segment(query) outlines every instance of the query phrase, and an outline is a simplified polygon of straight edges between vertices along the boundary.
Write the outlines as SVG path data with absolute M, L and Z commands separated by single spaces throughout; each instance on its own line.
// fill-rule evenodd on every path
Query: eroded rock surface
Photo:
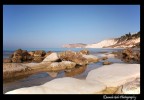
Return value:
M 86 76 L 86 80 L 95 80 L 101 82 L 107 86 L 108 87 L 117 87 L 122 85 L 138 77 L 140 77 L 140 65 L 138 64 L 112 64 L 110 65 L 104 65 L 104 66 L 91 71 L 90 73 L 89 71 L 87 78 Z
M 107 87 L 101 83 L 97 82 L 99 81 L 91 82 L 84 80 L 74 79 L 76 78 L 64 77 L 66 78 L 61 78 L 55 79 L 51 81 L 44 84 L 45 85 L 36 86 L 25 88 L 18 89 L 5 93 L 8 94 L 25 94 L 29 93 L 34 94 L 89 94 L 96 93 L 105 89 Z

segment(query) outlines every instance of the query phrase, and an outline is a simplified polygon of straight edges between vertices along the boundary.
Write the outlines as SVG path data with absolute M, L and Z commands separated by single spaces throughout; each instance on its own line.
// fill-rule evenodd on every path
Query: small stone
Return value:
M 113 64 L 111 62 L 107 61 L 106 61 L 102 63 L 104 64 L 102 65 L 108 65 Z
M 108 59 L 108 57 L 103 57 L 100 59 L 104 60 Z

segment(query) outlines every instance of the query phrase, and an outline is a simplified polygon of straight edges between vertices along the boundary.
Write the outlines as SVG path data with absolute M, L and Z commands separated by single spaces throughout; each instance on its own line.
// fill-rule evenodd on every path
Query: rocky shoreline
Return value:
M 4 80 L 19 77 L 24 76 L 31 75 L 35 73 L 44 72 L 55 72 L 57 73 L 62 70 L 70 70 L 74 68 L 79 66 L 83 66 L 93 62 L 97 62 L 100 60 L 95 56 L 91 55 L 87 55 L 89 54 L 89 51 L 85 50 L 79 51 L 80 52 L 68 51 L 58 53 L 52 52 L 48 52 L 47 54 L 43 55 L 44 54 L 43 52 L 45 51 L 39 51 L 39 55 L 37 51 L 32 55 L 31 56 L 27 53 L 25 53 L 23 54 L 23 50 L 20 49 L 15 51 L 12 57 L 9 58 L 7 58 L 13 62 L 7 62 L 7 59 L 4 59 L 3 62 L 3 78 Z M 34 61 L 35 57 L 46 57 L 40 62 L 35 62 L 34 64 L 30 64 Z M 28 56 L 29 57 L 33 59 L 22 59 Z M 27 54 L 28 55 L 23 55 L 25 54 Z M 16 60 L 13 60 L 14 59 Z M 21 62 L 23 63 L 20 63 Z
M 90 71 L 87 76 L 86 79 L 78 79 L 70 77 L 57 78 L 45 83 L 45 84 L 37 86 L 34 86 L 17 89 L 7 92 L 5 93 L 8 94 L 25 94 L 29 93 L 34 94 L 140 94 L 140 68 L 139 64 L 112 64 L 110 65 L 106 65 L 100 68 Z M 128 70 L 130 71 L 127 71 Z M 35 91 L 36 90 L 38 91 Z
M 139 74 L 140 73 L 139 69 L 140 65 L 139 66 L 140 60 L 140 52 L 135 52 L 129 48 L 118 52 L 113 52 L 114 55 L 127 63 L 132 63 L 130 64 L 123 64 L 117 65 L 107 60 L 110 57 L 106 56 L 97 58 L 99 57 L 92 55 L 91 56 L 88 50 L 82 50 L 78 52 L 70 51 L 58 52 L 60 53 L 52 52 L 48 52 L 42 51 L 38 53 L 38 51 L 33 51 L 33 54 L 29 55 L 31 54 L 28 51 L 27 53 L 20 49 L 14 52 L 10 58 L 6 59 L 3 60 L 3 80 L 6 81 L 12 79 L 24 77 L 26 77 L 37 73 L 46 72 L 52 77 L 56 77 L 57 75 L 60 71 L 64 71 L 66 76 L 66 77 L 58 79 L 53 79 L 55 80 L 59 80 L 60 84 L 65 84 L 65 81 L 69 81 L 73 80 L 72 83 L 77 84 L 75 83 L 80 84 L 74 81 L 77 79 L 70 78 L 73 76 L 79 73 L 83 73 L 85 70 L 87 65 L 91 64 L 92 63 L 98 63 L 99 61 L 103 61 L 103 66 L 104 64 L 103 70 L 108 69 L 104 72 L 107 72 L 112 75 L 111 71 L 106 71 L 109 70 L 116 70 L 112 68 L 118 68 L 115 66 L 123 66 L 125 67 L 120 67 L 123 72 L 119 72 L 122 74 L 127 68 L 127 66 L 136 66 L 131 69 L 132 72 L 130 77 L 126 75 L 125 77 L 129 77 L 129 78 L 119 85 L 115 86 L 105 86 L 104 84 L 98 85 L 102 82 L 101 81 L 97 79 L 97 75 L 92 75 L 91 77 L 93 77 L 90 82 L 90 84 L 92 84 L 97 87 L 93 89 L 88 86 L 90 92 L 79 92 L 82 93 L 87 93 L 106 94 L 104 93 L 112 94 L 117 93 L 115 94 L 123 93 L 121 94 L 129 93 L 127 89 L 122 90 L 123 88 L 121 87 L 125 86 L 125 88 L 128 88 L 133 83 L 138 83 L 137 80 L 136 81 L 132 81 L 136 79 L 140 77 Z M 31 92 L 35 94 L 43 93 L 45 94 L 54 93 L 66 93 L 67 90 L 62 91 L 54 92 L 56 88 L 52 90 L 44 90 L 48 92 L 40 92 L 41 90 L 37 92 Z M 25 90 L 21 92 L 18 92 L 19 90 L 21 91 L 21 89 L 17 89 L 16 88 L 16 92 L 13 92 L 14 90 L 7 93 L 21 93 L 23 94 Z M 86 77 L 86 80 L 82 81 L 80 80 L 81 85 L 82 84 L 87 84 Z M 36 58 L 38 57 L 43 59 L 44 60 L 39 59 L 38 61 L 34 60 L 36 56 Z M 51 85 L 45 85 L 47 89 L 51 88 Z M 136 93 L 135 91 L 134 94 L 140 93 L 139 92 L 138 85 L 136 88 L 138 89 Z M 133 69 L 137 70 L 136 74 L 133 73 Z M 72 88 L 70 93 L 77 93 L 76 91 L 72 92 L 73 90 Z M 28 90 L 26 88 L 26 92 L 27 91 L 31 91 L 30 87 Z M 89 77 L 89 75 L 93 70 L 89 72 L 87 77 L 88 77 Z M 115 75 L 115 74 L 110 76 L 112 77 L 116 76 Z M 96 79 L 96 81 L 99 81 L 97 82 L 92 82 Z M 100 75 L 104 74 L 106 74 L 101 72 Z M 112 79 L 107 79 L 108 82 Z M 70 79 L 66 80 L 68 76 Z M 100 69 L 94 69 L 97 71 Z M 103 89 L 99 88 L 103 86 Z M 114 78 L 114 83 L 116 79 Z M 48 82 L 46 83 L 52 83 L 50 82 L 52 81 Z M 57 85 L 55 82 L 53 84 Z M 116 77 L 119 79 L 119 76 Z M 91 89 L 92 90 L 94 91 L 92 93 Z M 137 63 L 137 65 L 135 64 L 133 63 Z M 128 85 L 128 81 L 129 83 L 130 85 Z M 69 82 L 67 85 L 69 84 L 71 86 Z M 6 61 L 9 60 L 10 62 Z M 105 77 L 107 77 L 108 76 L 103 76 Z M 64 82 L 62 82 L 63 79 L 64 81 Z M 12 59 L 16 58 L 15 59 L 15 60 Z M 125 68 L 125 69 L 122 68 L 126 67 Z M 103 77 L 102 76 L 98 76 L 101 77 Z M 109 67 L 112 66 L 114 67 Z M 98 88 L 100 89 L 99 91 Z

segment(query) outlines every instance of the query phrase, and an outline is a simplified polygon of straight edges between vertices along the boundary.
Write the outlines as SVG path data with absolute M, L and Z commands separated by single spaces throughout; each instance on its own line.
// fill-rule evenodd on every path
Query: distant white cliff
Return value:
M 83 48 L 88 44 L 79 43 L 75 43 L 77 44 L 66 44 L 62 46 L 65 48 Z
M 103 40 L 97 43 L 91 44 L 81 44 L 83 43 L 69 44 L 63 45 L 63 47 L 68 48 L 119 48 L 134 47 L 140 47 L 140 32 L 138 32 L 131 34 L 129 33 L 122 36 L 118 38 L 115 38 Z
M 84 48 L 103 48 L 104 47 L 113 45 L 117 43 L 117 40 L 113 39 L 106 39 L 108 40 L 104 40 L 100 42 L 93 44 L 89 44 Z

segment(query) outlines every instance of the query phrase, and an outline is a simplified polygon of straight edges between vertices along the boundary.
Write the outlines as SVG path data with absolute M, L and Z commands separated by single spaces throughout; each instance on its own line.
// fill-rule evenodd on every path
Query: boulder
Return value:
M 87 55 L 89 54 L 89 51 L 87 50 L 82 50 L 78 52 L 85 55 Z
M 52 53 L 46 57 L 43 61 L 44 62 L 52 62 L 60 60 L 59 59 L 57 53 Z
M 110 65 L 106 65 L 101 67 L 97 69 L 95 69 L 89 72 L 86 78 L 86 80 L 90 80 L 94 81 L 95 80 L 100 82 L 104 84 L 108 87 L 117 87 L 122 85 L 128 82 L 133 80 L 138 77 L 140 77 L 140 64 L 112 64 Z
M 63 78 L 58 78 L 44 84 L 39 86 L 35 86 L 22 88 L 10 91 L 5 94 L 29 94 L 27 93 L 34 94 L 89 94 L 96 93 L 105 89 L 107 87 L 101 83 L 97 81 L 94 82 L 90 81 L 90 82 L 85 80 L 81 80 L 69 77 L 65 77 Z
M 46 52 L 43 50 L 36 50 L 34 54 L 34 56 L 41 57 L 45 56 Z
M 132 49 L 130 48 L 128 48 L 122 51 L 123 57 L 124 58 L 128 56 L 131 56 L 129 57 L 133 58 L 132 53 Z
M 14 52 L 16 54 L 20 54 L 21 56 L 22 52 L 22 49 L 19 49 Z
M 51 51 L 48 51 L 45 56 L 46 57 L 50 55 L 50 54 L 54 52 Z
M 140 63 L 140 51 L 136 51 L 131 49 L 133 48 L 128 48 L 124 50 L 121 52 L 121 56 L 119 53 L 120 58 L 125 62 L 128 63 Z
M 3 61 L 5 63 L 11 63 L 12 62 L 10 58 L 4 58 Z
M 33 59 L 26 59 L 31 57 L 27 57 L 31 55 L 26 51 L 28 50 L 23 50 L 19 49 L 17 50 L 13 53 L 11 57 L 12 57 L 12 62 L 17 63 L 24 62 L 28 60 L 30 61 L 31 60 Z
M 22 61 L 21 60 L 21 56 L 16 57 L 12 58 L 12 62 L 15 63 L 21 63 Z
M 74 62 L 79 65 L 84 65 L 88 64 L 88 62 L 83 56 L 82 58 L 82 54 L 76 52 L 70 51 L 64 51 L 66 52 L 62 52 L 58 53 L 58 57 L 63 61 L 70 61 Z
M 47 68 L 51 69 L 51 71 L 59 71 L 67 69 L 71 69 L 75 67 L 76 65 L 76 63 L 68 61 L 63 61 L 61 62 L 54 62 L 50 64 Z
M 82 57 L 84 57 L 88 62 L 89 63 L 98 62 L 99 60 L 96 56 L 92 55 L 82 55 Z

